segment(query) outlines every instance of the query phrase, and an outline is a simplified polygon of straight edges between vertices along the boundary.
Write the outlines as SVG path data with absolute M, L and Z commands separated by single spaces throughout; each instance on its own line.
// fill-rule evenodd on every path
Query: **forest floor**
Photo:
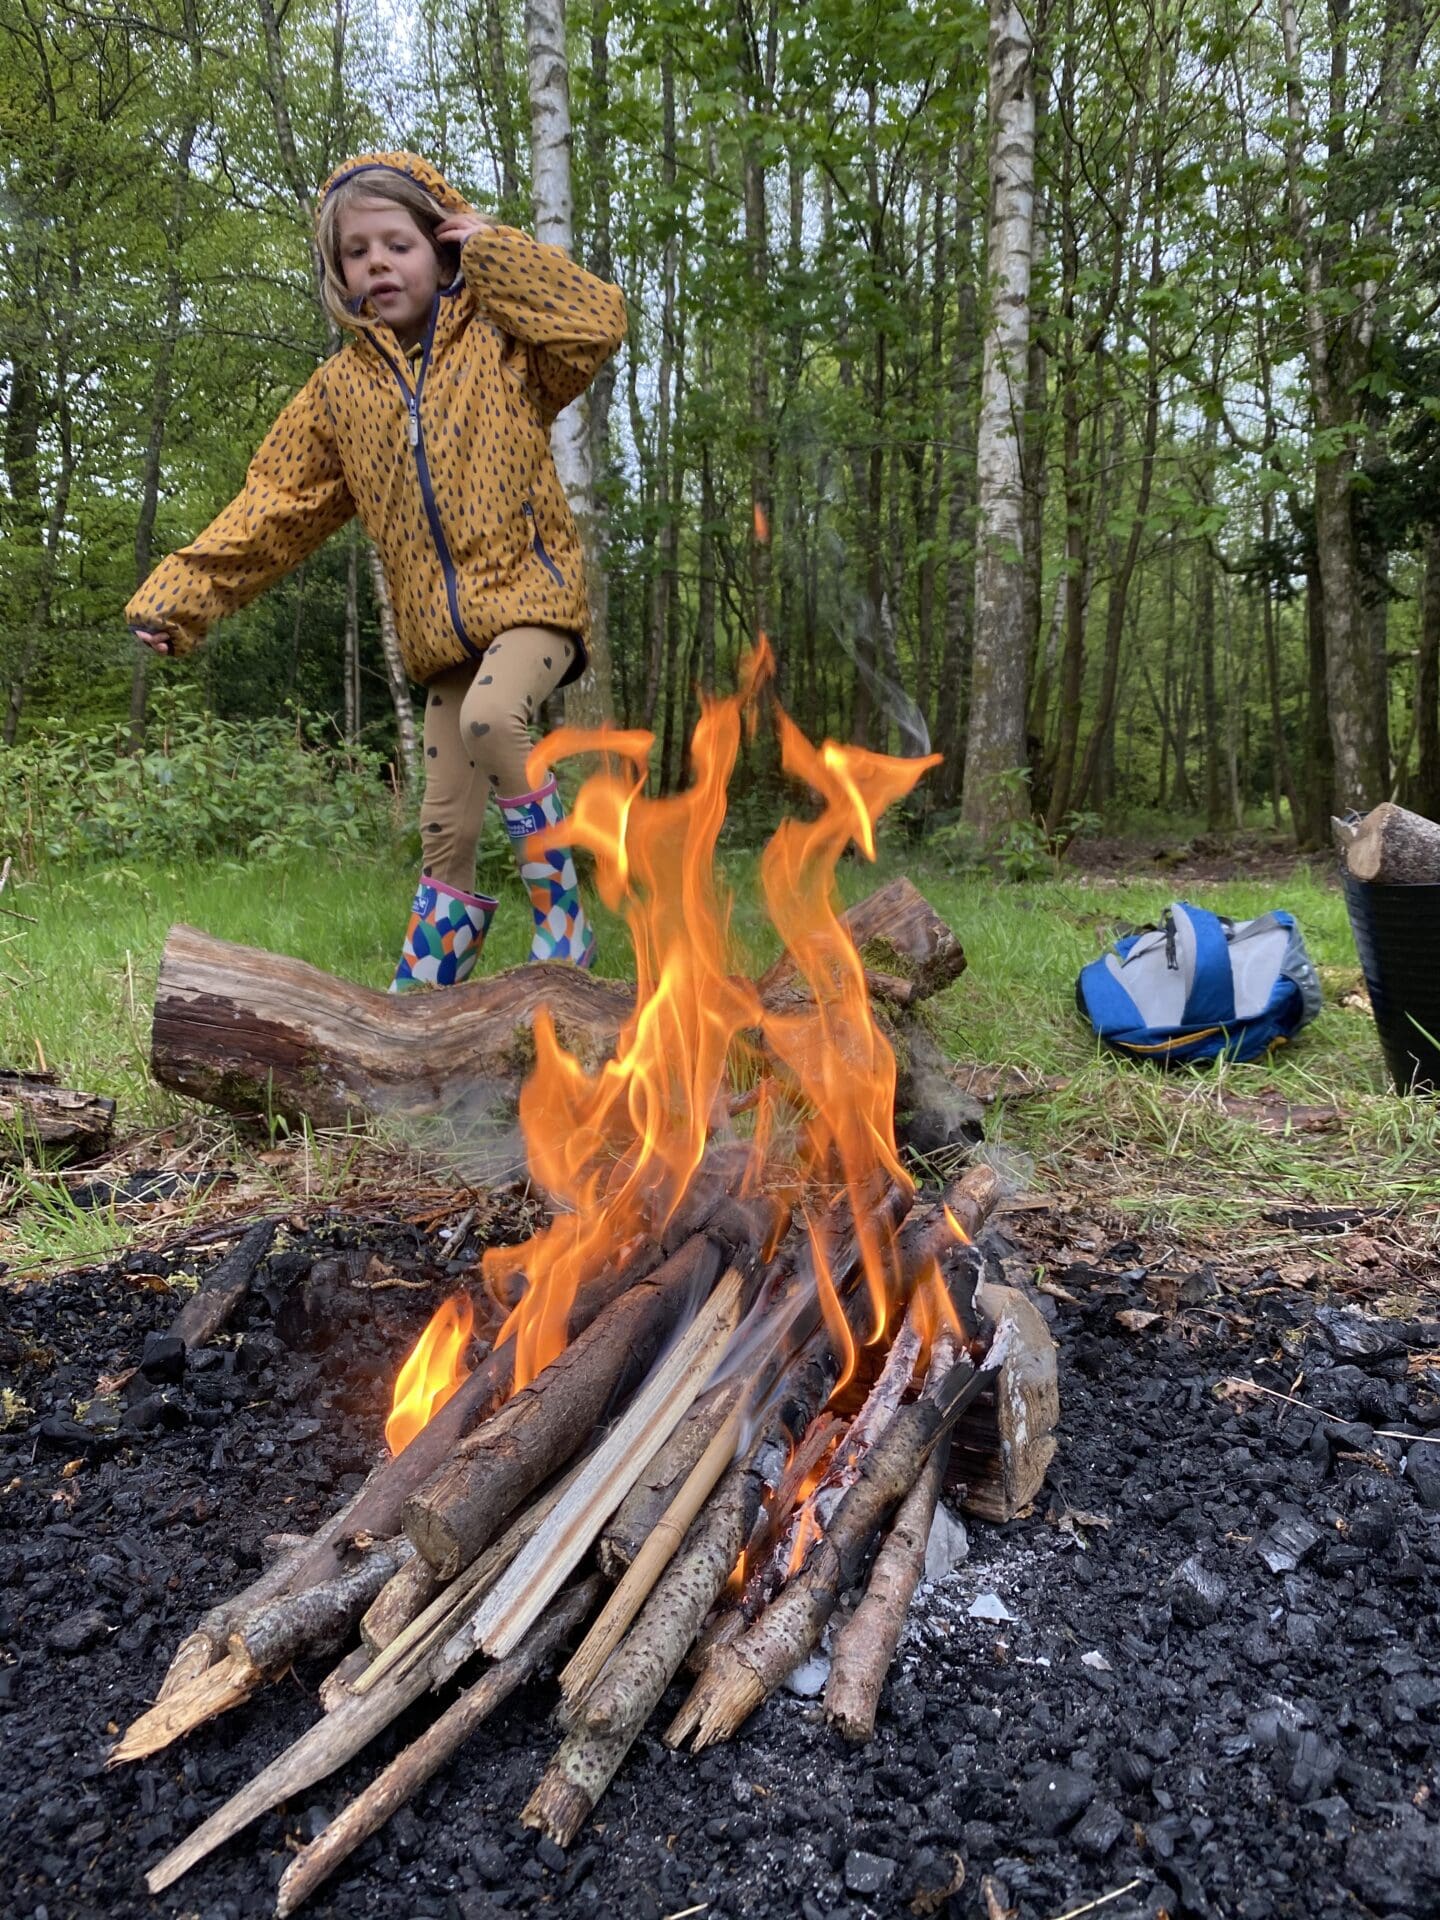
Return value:
M 846 1751 L 809 1701 L 779 1695 L 727 1747 L 691 1760 L 645 1738 L 566 1860 L 515 1820 L 554 1743 L 545 1688 L 515 1702 L 315 1900 L 316 1914 L 499 1920 L 505 1914 L 868 1916 L 942 1911 L 963 1920 L 1048 1920 L 1114 1894 L 1097 1914 L 1414 1919 L 1440 1911 L 1440 1671 L 1430 1634 L 1440 1583 L 1440 1231 L 1435 1103 L 1388 1093 L 1341 902 L 1325 867 L 1135 840 L 1086 846 L 1059 875 L 1008 887 L 889 851 L 961 932 L 971 966 L 938 1011 L 937 1033 L 960 1081 L 986 1098 L 987 1150 L 1011 1172 L 1016 1193 L 988 1250 L 1051 1318 L 1061 1350 L 1061 1449 L 1035 1510 L 1005 1529 L 972 1525 L 968 1560 L 921 1596 L 870 1747 Z M 443 1240 L 467 1199 L 390 1139 L 237 1131 L 157 1092 L 146 1079 L 147 991 L 167 925 L 179 917 L 382 984 L 406 883 L 398 862 L 380 860 L 339 880 L 302 872 L 61 877 L 11 890 L 28 982 L 0 1008 L 0 1059 L 118 1094 L 128 1185 L 34 1173 L 12 1182 L 0 1228 L 0 1714 L 11 1759 L 0 1787 L 0 1881 L 19 1916 L 242 1915 L 268 1911 L 282 1866 L 373 1767 L 375 1755 L 270 1817 L 159 1901 L 144 1896 L 142 1870 L 314 1717 L 309 1668 L 152 1763 L 105 1775 L 107 1745 L 151 1695 L 171 1647 L 206 1604 L 246 1579 L 265 1532 L 314 1522 L 356 1484 L 372 1457 L 398 1357 L 480 1247 Z M 1327 991 L 1323 1018 L 1274 1065 L 1162 1077 L 1099 1057 L 1073 1010 L 1073 975 L 1113 934 L 1184 894 L 1241 914 L 1283 904 L 1300 917 Z M 214 1221 L 271 1212 L 289 1224 L 243 1317 L 178 1384 L 139 1383 L 123 1426 L 98 1432 L 83 1420 L 100 1375 L 131 1366 L 207 1258 L 199 1239 Z M 314 1257 L 342 1243 L 373 1247 L 394 1284 L 342 1298 L 312 1276 Z M 487 1237 L 519 1234 L 530 1211 L 520 1193 L 492 1197 Z M 88 967 L 74 967 L 74 908 L 99 899 Z M 1015 1617 L 1000 1625 L 969 1614 L 990 1593 Z M 887 876 L 855 866 L 842 876 L 848 898 Z M 742 906 L 740 930 L 763 958 L 763 932 Z

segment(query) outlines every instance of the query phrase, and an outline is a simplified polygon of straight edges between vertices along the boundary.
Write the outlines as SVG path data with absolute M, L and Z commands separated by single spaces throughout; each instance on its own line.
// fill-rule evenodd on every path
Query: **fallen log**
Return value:
M 1385 885 L 1440 885 L 1440 824 L 1388 801 L 1379 804 L 1346 834 L 1343 847 L 1348 870 L 1354 878 L 1367 883 Z
M 600 1579 L 594 1575 L 559 1597 L 513 1652 L 490 1668 L 451 1704 L 426 1732 L 408 1746 L 289 1864 L 278 1887 L 276 1911 L 281 1920 L 295 1911 L 365 1839 L 378 1830 L 519 1686 L 536 1672 L 552 1651 L 583 1621 L 598 1597 Z
M 0 1166 L 16 1165 L 34 1153 L 88 1159 L 107 1152 L 111 1143 L 116 1103 L 113 1099 L 55 1085 L 52 1075 L 0 1071 Z
M 591 1073 L 611 1056 L 619 1030 L 634 1010 L 633 989 L 572 967 L 525 965 L 438 992 L 395 995 L 345 982 L 297 960 L 222 941 L 188 926 L 176 925 L 167 938 L 157 985 L 152 1035 L 151 1070 L 162 1085 L 228 1111 L 336 1126 L 365 1115 L 462 1124 L 513 1122 L 518 1086 L 535 1061 L 534 1020 L 543 1008 L 553 1019 L 559 1041 Z M 866 962 L 901 984 L 893 989 L 909 1005 L 951 983 L 966 965 L 960 942 L 907 879 L 879 889 L 843 916 Z M 762 1001 L 780 1008 L 803 996 L 792 965 L 782 957 L 760 983 Z

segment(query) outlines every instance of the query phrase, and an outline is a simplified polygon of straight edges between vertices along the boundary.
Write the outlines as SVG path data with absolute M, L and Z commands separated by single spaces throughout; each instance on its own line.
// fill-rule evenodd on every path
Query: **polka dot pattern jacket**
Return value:
M 480 656 L 491 639 L 513 625 L 550 625 L 576 633 L 583 643 L 568 680 L 582 672 L 589 619 L 580 540 L 549 450 L 548 430 L 557 413 L 579 395 L 626 335 L 625 306 L 620 291 L 577 267 L 564 252 L 509 227 L 485 228 L 465 241 L 458 280 L 439 294 L 418 362 L 409 362 L 393 332 L 362 307 L 353 340 L 323 364 L 280 416 L 252 460 L 244 489 L 194 542 L 165 558 L 130 600 L 125 618 L 134 627 L 166 632 L 178 654 L 192 651 L 212 625 L 293 569 L 355 513 L 383 556 L 406 668 L 418 683 Z M 359 169 L 388 168 L 410 174 L 450 210 L 469 211 L 465 200 L 424 160 L 406 153 L 374 153 L 349 160 L 327 182 L 321 197 Z

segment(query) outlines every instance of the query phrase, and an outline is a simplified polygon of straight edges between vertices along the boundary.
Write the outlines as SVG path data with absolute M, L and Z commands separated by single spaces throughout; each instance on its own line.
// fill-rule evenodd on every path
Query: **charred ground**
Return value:
M 1440 1911 L 1440 1665 L 1432 1654 L 1440 1552 L 1440 1447 L 1381 1431 L 1440 1432 L 1440 1326 L 1425 1315 L 1434 1270 L 1398 1246 L 1288 1260 L 1220 1273 L 1170 1244 L 1122 1238 L 1118 1222 L 1017 1210 L 993 1245 L 1011 1274 L 1041 1272 L 1062 1355 L 1062 1446 L 1036 1513 L 1003 1530 L 972 1526 L 970 1560 L 920 1596 L 872 1745 L 852 1752 L 825 1730 L 817 1704 L 781 1695 L 731 1745 L 690 1759 L 647 1735 L 569 1857 L 519 1827 L 516 1817 L 553 1747 L 552 1688 L 533 1689 L 490 1725 L 313 1903 L 317 1915 L 494 1917 L 523 1913 L 742 1916 L 944 1914 L 1043 1920 L 1135 1882 L 1101 1914 L 1412 1919 Z M 205 1607 L 253 1574 L 266 1533 L 307 1529 L 361 1480 L 399 1356 L 472 1254 L 415 1227 L 347 1220 L 289 1237 L 238 1321 L 176 1381 L 139 1374 L 121 1393 L 121 1424 L 79 1417 L 101 1374 L 133 1366 L 175 1310 L 169 1275 L 196 1262 L 180 1249 L 8 1291 L 0 1363 L 33 1414 L 0 1437 L 0 1704 L 8 1762 L 0 1789 L 0 1872 L 17 1916 L 249 1915 L 267 1912 L 287 1860 L 415 1725 L 402 1722 L 380 1750 L 253 1828 L 159 1901 L 145 1896 L 142 1871 L 315 1717 L 319 1666 L 305 1669 L 153 1762 L 107 1775 L 110 1739 L 152 1696 L 172 1644 Z M 1236 1379 L 1294 1392 L 1324 1414 L 1242 1393 Z M 1013 1623 L 971 1618 L 980 1594 L 998 1594 Z M 1393 1317 L 1364 1315 L 1355 1303 L 1383 1292 Z M 1161 1315 L 1136 1333 L 1115 1317 L 1131 1309 Z M 486 1235 L 520 1230 L 499 1206 Z

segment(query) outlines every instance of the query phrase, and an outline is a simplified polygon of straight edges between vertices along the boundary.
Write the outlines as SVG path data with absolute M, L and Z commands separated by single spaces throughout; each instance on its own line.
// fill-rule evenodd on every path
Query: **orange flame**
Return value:
M 784 822 L 761 855 L 762 887 L 769 914 L 811 995 L 808 1005 L 766 1014 L 755 985 L 730 970 L 731 900 L 717 869 L 716 852 L 743 727 L 754 727 L 774 659 L 762 634 L 731 699 L 702 698 L 685 790 L 655 800 L 645 794 L 653 735 L 640 731 L 561 729 L 534 748 L 527 770 L 532 786 L 542 784 L 553 762 L 578 754 L 598 755 L 601 767 L 580 788 L 569 820 L 535 837 L 536 849 L 571 844 L 591 850 L 601 897 L 626 921 L 635 955 L 636 1001 L 611 1059 L 593 1072 L 565 1049 L 547 1012 L 534 1021 L 536 1061 L 519 1099 L 531 1173 L 555 1203 L 552 1224 L 524 1246 L 485 1255 L 486 1281 L 499 1298 L 502 1279 L 523 1283 L 495 1344 L 515 1342 L 514 1391 L 523 1388 L 564 1348 L 575 1294 L 631 1242 L 664 1230 L 701 1162 L 711 1133 L 747 1104 L 755 1116 L 744 1188 L 785 1186 L 810 1234 L 819 1304 L 842 1361 L 841 1390 L 856 1372 L 855 1341 L 822 1245 L 820 1227 L 837 1182 L 847 1191 L 866 1288 L 866 1344 L 881 1340 L 901 1291 L 895 1237 L 876 1221 L 872 1190 L 879 1176 L 910 1190 L 893 1135 L 895 1058 L 870 1014 L 863 964 L 838 917 L 834 869 L 852 840 L 869 860 L 876 858 L 876 822 L 939 758 L 898 760 L 828 741 L 815 748 L 777 707 L 783 769 L 812 787 L 824 804 L 813 823 Z M 732 1101 L 737 1066 L 747 1061 L 747 1032 L 759 1028 L 782 1078 L 764 1077 L 754 1102 Z M 431 1327 L 397 1384 L 396 1424 L 411 1384 Z M 399 1445 L 454 1391 L 454 1379 L 432 1394 Z M 764 515 L 757 511 L 756 537 L 768 538 Z
M 398 1455 L 450 1398 L 470 1374 L 463 1358 L 473 1330 L 474 1314 L 471 1299 L 463 1292 L 443 1302 L 403 1365 L 396 1383 L 393 1408 L 384 1432 L 392 1455 Z
M 516 1341 L 515 1387 L 525 1386 L 563 1347 L 575 1293 L 633 1233 L 663 1229 L 700 1163 L 712 1127 L 728 1110 L 729 1071 L 739 1035 L 759 1022 L 757 989 L 728 971 L 730 900 L 719 884 L 715 856 L 730 775 L 738 753 L 742 713 L 773 668 L 767 648 L 755 650 L 738 694 L 727 700 L 704 699 L 692 746 L 693 782 L 683 792 L 656 800 L 643 796 L 651 735 L 563 729 L 537 748 L 531 767 L 577 753 L 599 751 L 633 770 L 597 772 L 581 788 L 569 821 L 537 839 L 580 844 L 594 852 L 601 897 L 626 918 L 636 958 L 636 1006 L 618 1039 L 614 1057 L 591 1075 L 560 1043 L 548 1013 L 535 1019 L 536 1063 L 520 1095 L 520 1118 L 533 1175 L 557 1205 L 554 1223 L 524 1248 L 486 1261 L 487 1277 L 523 1270 L 526 1290 L 496 1339 Z
M 946 1205 L 943 1209 L 945 1220 L 957 1242 L 966 1245 L 971 1244 L 970 1237 L 956 1217 L 950 1207 Z
M 870 860 L 876 858 L 875 824 L 891 803 L 907 794 L 939 757 L 899 760 L 827 741 L 817 752 L 782 711 L 777 715 L 784 768 L 816 790 L 826 804 L 812 824 L 784 821 L 762 854 L 762 884 L 769 914 L 813 995 L 813 1004 L 796 1011 L 765 1016 L 766 1043 L 791 1071 L 809 1104 L 807 1174 L 821 1178 L 839 1174 L 849 1194 L 871 1309 L 870 1344 L 882 1338 L 899 1283 L 894 1237 L 878 1232 L 863 1191 L 867 1177 L 879 1167 L 908 1192 L 914 1185 L 900 1163 L 893 1128 L 896 1069 L 892 1050 L 871 1016 L 863 965 L 836 912 L 834 869 L 852 838 Z

